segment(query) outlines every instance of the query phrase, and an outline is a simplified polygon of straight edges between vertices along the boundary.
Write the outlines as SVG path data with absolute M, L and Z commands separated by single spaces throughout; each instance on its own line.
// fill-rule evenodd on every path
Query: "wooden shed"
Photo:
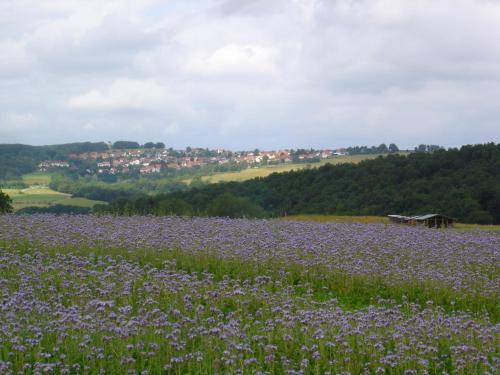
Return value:
M 388 215 L 390 221 L 394 223 L 404 224 L 418 226 L 426 226 L 430 228 L 446 228 L 453 225 L 454 219 L 445 215 L 439 214 L 426 214 L 426 215 L 407 217 L 409 216 L 395 215 Z
M 442 227 L 446 228 L 453 225 L 454 219 L 445 215 L 439 214 L 428 214 L 420 216 L 416 216 L 412 218 L 416 223 L 416 225 L 424 225 L 430 228 L 442 228 Z
M 410 218 L 406 216 L 398 215 L 390 214 L 392 215 L 388 215 L 390 222 L 401 224 L 408 224 Z

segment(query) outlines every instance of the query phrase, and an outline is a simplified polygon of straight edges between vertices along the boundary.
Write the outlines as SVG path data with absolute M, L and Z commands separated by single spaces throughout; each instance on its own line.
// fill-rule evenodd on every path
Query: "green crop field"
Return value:
M 0 315 L 0 374 L 7 374 L 268 374 L 423 374 L 442 375 L 497 374 L 500 351 L 499 266 L 495 261 L 500 242 L 499 233 L 482 231 L 436 230 L 406 226 L 350 222 L 333 222 L 132 216 L 42 215 L 0 215 L 0 285 L 2 292 Z M 315 221 L 328 219 L 316 216 Z
M 381 155 L 373 154 L 375 155 L 355 155 L 341 156 L 324 159 L 317 163 L 284 164 L 264 166 L 255 168 L 250 168 L 236 172 L 230 172 L 218 173 L 201 177 L 202 181 L 212 183 L 238 181 L 243 181 L 259 177 L 265 177 L 273 173 L 279 173 L 308 168 L 316 168 L 328 164 L 357 163 L 363 160 L 373 159 Z M 189 184 L 193 179 L 187 179 L 183 181 Z
M 31 206 L 44 207 L 50 206 L 70 197 L 70 195 L 58 192 L 46 187 L 37 187 L 36 186 L 18 190 L 14 189 L 5 189 L 5 191 L 12 199 L 12 203 L 14 210 L 18 210 L 22 208 Z
M 23 189 L 2 189 L 2 191 L 9 195 L 12 199 L 12 204 L 15 211 L 27 207 L 46 207 L 57 204 L 81 207 L 92 207 L 96 204 L 101 204 L 106 202 L 87 199 L 85 198 L 74 198 L 69 194 L 61 193 L 35 182 L 47 182 L 46 177 L 48 176 L 31 174 L 22 177 L 25 181 L 29 181 L 33 183 L 29 188 Z

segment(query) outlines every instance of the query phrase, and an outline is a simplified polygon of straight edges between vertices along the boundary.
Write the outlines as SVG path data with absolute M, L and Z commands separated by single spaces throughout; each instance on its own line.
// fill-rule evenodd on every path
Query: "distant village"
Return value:
M 115 149 L 98 152 L 86 152 L 68 155 L 67 160 L 45 160 L 38 164 L 38 169 L 42 172 L 68 168 L 83 160 L 95 162 L 94 167 L 87 170 L 88 174 L 125 174 L 137 169 L 142 174 L 152 174 L 159 173 L 167 169 L 173 169 L 178 170 L 184 168 L 200 167 L 212 164 L 217 164 L 221 165 L 230 163 L 246 165 L 248 167 L 256 167 L 275 164 L 319 162 L 320 160 L 336 156 L 348 155 L 347 149 L 343 148 L 332 150 L 307 150 L 301 149 L 297 150 L 259 151 L 261 150 L 235 152 L 222 149 L 209 150 L 209 149 L 187 147 L 185 150 L 178 150 L 161 148 Z

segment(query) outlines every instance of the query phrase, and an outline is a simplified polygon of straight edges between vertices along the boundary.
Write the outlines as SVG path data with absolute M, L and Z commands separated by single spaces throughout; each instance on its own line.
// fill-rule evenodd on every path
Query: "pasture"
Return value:
M 25 189 L 7 189 L 3 190 L 12 198 L 12 203 L 14 210 L 17 210 L 28 206 L 45 207 L 55 204 L 64 199 L 68 199 L 71 195 L 58 192 L 46 187 L 35 185 Z
M 106 203 L 101 201 L 92 200 L 84 198 L 71 197 L 71 194 L 62 193 L 54 190 L 48 187 L 51 178 L 50 174 L 42 172 L 35 172 L 23 176 L 23 181 L 30 186 L 24 189 L 1 189 L 12 198 L 12 205 L 15 211 L 27 207 L 46 207 L 58 204 L 63 205 L 83 207 L 93 207 L 95 204 Z
M 500 237 L 497 232 L 475 231 L 447 231 L 374 223 L 159 217 L 64 216 L 42 215 L 25 216 L 3 215 L 0 219 L 0 284 L 3 292 L 0 313 L 0 371 L 11 372 L 186 374 L 242 373 L 344 374 L 481 374 L 498 372 L 499 344 Z

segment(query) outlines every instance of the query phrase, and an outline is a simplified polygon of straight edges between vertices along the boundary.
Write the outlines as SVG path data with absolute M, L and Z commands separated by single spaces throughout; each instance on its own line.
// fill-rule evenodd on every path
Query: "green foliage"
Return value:
M 136 142 L 132 141 L 116 141 L 118 142 L 114 142 L 112 146 L 113 149 L 135 149 L 140 148 L 140 144 Z
M 8 195 L 1 190 L 0 191 L 0 213 L 7 213 L 12 212 L 13 208 L 12 207 L 12 200 L 9 195 Z
M 347 150 L 350 155 L 371 154 L 379 154 L 396 153 L 400 151 L 397 145 L 393 143 L 390 144 L 388 148 L 384 142 L 378 146 L 370 146 L 372 147 L 364 146 L 360 146 L 348 147 Z
M 152 149 L 154 148 L 159 149 L 163 149 L 165 148 L 165 144 L 162 142 L 156 142 L 158 143 L 150 142 L 146 142 L 143 146 L 143 148 L 148 149 Z
M 208 207 L 207 212 L 209 216 L 214 216 L 234 218 L 250 217 L 252 218 L 265 216 L 265 211 L 258 205 L 253 202 L 248 198 L 235 196 L 226 192 L 216 197 Z
M 183 216 L 192 216 L 193 212 L 192 207 L 185 201 L 178 198 L 165 198 L 167 199 L 162 199 L 158 201 L 156 213 L 160 216 L 168 216 L 172 215 Z
M 81 186 L 77 186 L 73 193 L 73 196 L 78 197 L 108 202 L 119 199 L 134 199 L 141 198 L 146 195 L 136 189 L 123 189 L 119 187 L 102 185 L 98 184 L 85 184 Z
M 388 151 L 391 153 L 395 153 L 399 152 L 399 149 L 397 145 L 393 143 L 392 142 L 389 146 Z
M 208 205 L 218 196 L 224 193 L 229 193 L 235 196 L 246 197 L 266 210 L 271 216 L 281 216 L 288 214 L 374 215 L 379 216 L 395 213 L 410 215 L 436 212 L 448 215 L 466 223 L 500 224 L 500 145 L 486 144 L 484 145 L 464 146 L 459 150 L 437 150 L 432 153 L 414 153 L 407 156 L 394 155 L 363 161 L 358 164 L 327 165 L 314 169 L 272 174 L 265 178 L 259 178 L 239 183 L 214 184 L 184 192 L 173 193 L 173 196 L 183 199 L 192 205 L 196 212 L 206 212 Z
M 87 142 L 75 143 L 46 146 L 33 146 L 18 144 L 0 144 L 0 164 L 2 167 L 0 170 L 0 179 L 14 179 L 22 175 L 35 171 L 39 163 L 44 160 L 68 160 L 68 154 L 95 151 L 103 151 L 108 149 L 107 143 L 101 142 L 95 143 Z
M 39 207 L 33 206 L 25 207 L 17 211 L 16 214 L 31 214 L 41 213 L 64 214 L 89 214 L 92 208 L 88 207 L 76 206 L 67 205 L 58 204 L 47 207 Z

